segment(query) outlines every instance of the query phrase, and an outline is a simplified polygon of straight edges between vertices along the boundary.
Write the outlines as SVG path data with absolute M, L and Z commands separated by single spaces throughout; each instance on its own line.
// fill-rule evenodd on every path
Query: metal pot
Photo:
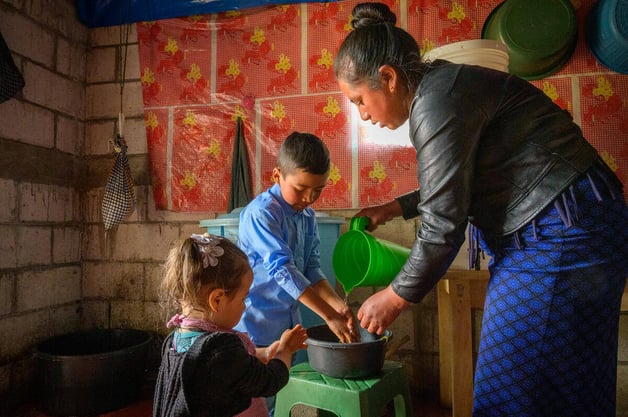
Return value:
M 383 335 L 372 334 L 360 327 L 361 341 L 356 343 L 341 343 L 326 324 L 307 328 L 307 350 L 310 366 L 315 370 L 326 375 L 337 378 L 362 378 L 377 374 L 383 367 L 387 342 L 392 339 L 392 331 L 386 330 Z
M 35 354 L 37 365 L 38 394 L 43 410 L 47 415 L 60 416 L 85 416 L 96 415 L 120 408 L 133 402 L 139 395 L 145 379 L 148 347 L 152 341 L 151 333 L 133 329 L 96 329 L 58 336 L 43 342 L 36 347 Z

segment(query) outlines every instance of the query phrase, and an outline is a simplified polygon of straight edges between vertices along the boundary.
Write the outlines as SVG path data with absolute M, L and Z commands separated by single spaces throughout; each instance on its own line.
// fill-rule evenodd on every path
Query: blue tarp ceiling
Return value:
M 202 14 L 208 14 L 268 5 L 274 5 L 296 3 L 305 3 L 305 1 L 277 0 L 77 0 L 76 3 L 79 17 L 82 22 L 89 27 L 97 27 L 110 26 L 143 21 L 148 21 Z M 311 0 L 307 2 L 325 3 L 338 0 Z

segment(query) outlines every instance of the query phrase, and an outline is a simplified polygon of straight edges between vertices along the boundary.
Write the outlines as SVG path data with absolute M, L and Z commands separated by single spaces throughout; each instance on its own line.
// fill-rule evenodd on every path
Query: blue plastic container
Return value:
M 623 74 L 628 74 L 628 1 L 624 0 L 598 0 L 592 8 L 586 18 L 585 25 L 585 35 L 588 47 L 599 62 L 611 70 Z

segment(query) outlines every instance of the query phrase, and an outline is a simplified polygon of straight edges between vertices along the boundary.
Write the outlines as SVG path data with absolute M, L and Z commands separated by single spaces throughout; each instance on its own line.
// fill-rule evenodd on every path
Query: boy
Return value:
M 328 283 L 320 267 L 318 228 L 314 210 L 309 206 L 317 200 L 327 183 L 330 166 L 329 152 L 322 140 L 312 134 L 294 132 L 286 138 L 280 149 L 276 166 L 272 173 L 275 184 L 259 195 L 243 209 L 240 215 L 238 244 L 248 256 L 254 275 L 254 280 L 246 300 L 246 309 L 235 329 L 248 333 L 257 347 L 268 346 L 280 337 L 283 331 L 302 322 L 298 307 L 301 302 L 321 317 L 342 342 L 358 341 L 357 322 L 349 308 Z

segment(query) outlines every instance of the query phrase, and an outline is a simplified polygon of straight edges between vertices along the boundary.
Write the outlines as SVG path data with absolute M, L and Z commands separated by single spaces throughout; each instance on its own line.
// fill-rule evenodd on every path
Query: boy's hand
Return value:
M 305 340 L 307 339 L 307 334 L 306 330 L 299 323 L 293 328 L 287 330 L 283 332 L 279 341 L 278 349 L 287 350 L 292 353 L 302 349 L 306 348 Z
M 354 318 L 353 313 L 343 315 L 339 314 L 326 322 L 331 331 L 337 336 L 341 343 L 351 343 L 360 341 L 360 334 L 356 324 L 357 322 Z

